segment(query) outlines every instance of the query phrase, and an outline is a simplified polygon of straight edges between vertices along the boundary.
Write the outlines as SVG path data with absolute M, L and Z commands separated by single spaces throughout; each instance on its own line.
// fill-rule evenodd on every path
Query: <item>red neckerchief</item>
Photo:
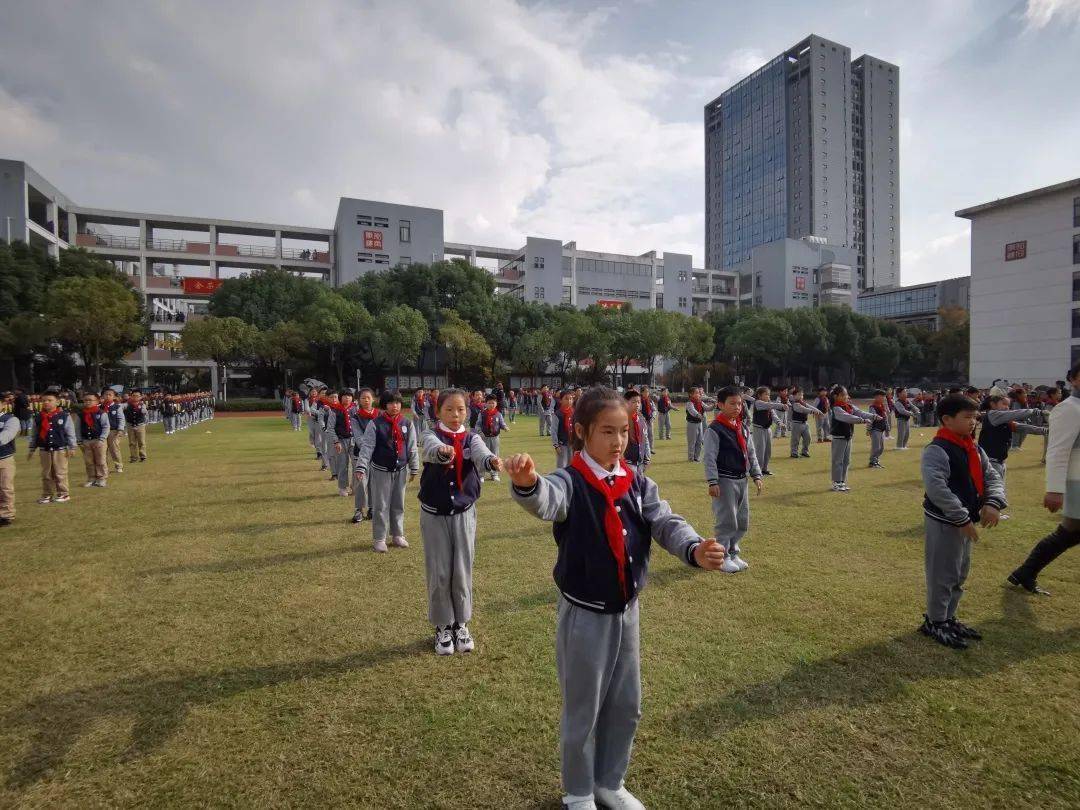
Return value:
M 41 412 L 41 422 L 38 436 L 40 440 L 45 441 L 50 429 L 52 418 L 59 413 L 59 409 L 55 409 L 51 411 L 45 411 L 44 408 Z
M 90 408 L 84 407 L 82 411 L 83 416 L 83 420 L 87 428 L 92 428 L 93 426 L 95 413 L 100 413 L 100 408 L 88 407 Z
M 870 407 L 879 417 L 884 419 L 886 416 L 886 412 L 884 406 L 871 403 Z
M 301 408 L 301 401 L 300 396 L 294 395 L 292 399 L 293 407 L 294 412 L 299 412 Z
M 642 412 L 647 419 L 651 416 L 653 408 L 653 404 L 650 396 L 642 398 Z
M 818 398 L 818 409 L 822 411 L 822 412 L 826 412 L 830 407 L 828 397 Z
M 695 395 L 690 397 L 690 402 L 694 404 L 700 415 L 704 413 L 703 402 L 700 396 Z
M 463 452 L 465 442 L 469 435 L 468 431 L 462 430 L 457 433 L 453 433 L 443 430 L 440 426 L 435 429 L 441 438 L 450 442 L 454 449 L 454 455 L 453 462 L 458 490 L 461 491 L 463 486 Z
M 640 447 L 642 435 L 642 430 L 640 420 L 640 414 L 635 414 L 632 419 L 632 423 L 634 431 L 634 444 Z
M 744 462 L 748 462 L 748 454 L 746 440 L 742 428 L 742 421 L 740 418 L 730 419 L 719 413 L 715 417 L 715 421 L 726 427 L 734 432 L 737 438 L 738 443 L 744 458 Z
M 778 398 L 781 403 L 786 405 L 788 403 L 788 399 L 789 395 L 785 394 L 778 394 Z
M 622 476 L 613 476 L 613 483 L 609 485 L 597 477 L 579 452 L 575 452 L 571 464 L 582 476 L 589 485 L 602 494 L 606 501 L 606 508 L 604 516 L 604 527 L 608 545 L 616 561 L 619 581 L 622 594 L 625 598 L 629 595 L 626 580 L 626 565 L 627 555 L 622 522 L 615 503 L 628 493 L 633 483 L 633 473 L 631 468 L 619 461 L 626 474 Z
M 371 420 L 377 417 L 380 413 L 378 409 L 374 409 L 366 410 L 358 408 L 356 412 L 357 417 L 364 419 Z
M 839 407 L 846 412 L 850 414 L 853 412 L 853 407 L 847 402 L 836 402 L 834 407 Z
M 392 416 L 383 411 L 382 416 L 391 426 L 391 430 L 395 446 L 396 455 L 399 459 L 403 455 L 404 439 L 404 435 L 401 428 L 402 417 L 400 413 L 396 416 Z
M 541 397 L 542 406 L 546 409 L 548 408 L 551 402 L 551 398 L 550 395 L 544 394 Z
M 670 407 L 670 397 L 664 394 L 660 399 L 661 403 L 663 403 L 665 407 Z
M 330 408 L 342 414 L 344 420 L 346 437 L 352 437 L 352 429 L 349 408 L 348 408 L 340 403 L 328 403 Z
M 498 414 L 497 409 L 485 409 L 482 413 L 484 424 L 484 431 L 486 435 L 491 436 L 494 429 L 495 418 Z
M 942 426 L 934 436 L 958 446 L 966 450 L 969 472 L 975 484 L 978 495 L 982 496 L 984 492 L 984 479 L 981 460 L 976 443 L 971 435 L 962 436 Z
M 560 410 L 568 444 L 573 435 L 572 430 L 572 418 L 574 410 L 572 406 L 569 408 L 560 408 Z

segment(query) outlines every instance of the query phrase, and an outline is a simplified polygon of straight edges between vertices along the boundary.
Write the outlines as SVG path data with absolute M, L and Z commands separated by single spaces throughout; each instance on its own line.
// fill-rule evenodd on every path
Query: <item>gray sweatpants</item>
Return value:
M 290 413 L 290 421 L 294 431 L 300 432 L 301 428 L 301 414 L 297 413 Z
M 331 450 L 333 454 L 332 469 L 336 475 L 339 488 L 348 488 L 352 483 L 351 479 L 352 477 L 354 458 L 351 451 L 352 447 L 351 444 L 342 443 L 342 448 L 339 452 L 331 444 Z
M 1003 488 L 1005 487 L 1006 479 L 1006 464 L 992 459 L 988 459 L 991 466 L 1001 479 Z
M 539 436 L 547 436 L 551 435 L 551 421 L 552 416 L 541 411 L 538 416 L 539 428 Z
M 870 430 L 870 455 L 869 462 L 871 466 L 880 462 L 880 458 L 884 451 L 885 447 L 885 435 L 883 431 L 875 430 Z
M 704 437 L 704 423 L 687 422 L 686 431 L 688 456 L 688 460 L 697 462 L 700 458 L 703 447 Z
M 971 541 L 960 533 L 957 527 L 939 522 L 925 515 L 925 569 L 927 592 L 927 604 L 926 615 L 932 621 L 938 622 L 955 618 L 958 604 L 963 593 L 963 585 L 970 570 Z
M 472 575 L 475 550 L 476 520 L 476 508 L 472 508 L 455 515 L 435 515 L 420 509 L 420 528 L 423 541 L 430 622 L 437 627 L 468 623 L 472 614 Z
M 659 438 L 670 440 L 671 436 L 671 425 L 670 412 L 658 412 Z
M 566 445 L 556 446 L 556 467 L 560 469 L 569 467 L 572 461 L 573 451 L 570 446 Z
M 389 472 L 369 467 L 368 482 L 373 524 L 373 540 L 387 540 L 388 532 L 391 537 L 404 537 L 404 493 L 409 472 L 406 466 L 395 472 Z
M 791 455 L 797 455 L 800 451 L 803 453 L 809 453 L 809 448 L 811 441 L 811 434 L 808 422 L 799 422 L 793 420 L 791 426 L 791 437 L 790 441 Z
M 720 496 L 711 498 L 714 521 L 714 535 L 716 540 L 727 549 L 729 557 L 740 553 L 740 541 L 747 532 L 749 523 L 748 479 L 733 479 L 721 478 L 718 483 Z
M 907 448 L 910 436 L 910 427 L 911 419 L 897 417 L 896 428 L 896 448 Z
M 753 428 L 753 438 L 755 453 L 757 457 L 760 468 L 763 473 L 769 469 L 769 463 L 771 458 L 772 446 L 772 433 L 770 429 L 761 427 L 755 425 Z
M 648 437 L 650 447 L 655 446 L 654 433 L 654 422 L 655 416 L 644 420 L 645 422 L 646 433 Z
M 370 490 L 370 476 L 362 481 L 353 480 L 352 484 L 354 491 L 354 507 L 357 512 L 365 511 L 371 507 Z M 355 457 L 353 462 L 355 465 Z
M 482 436 L 484 442 L 487 447 L 495 456 L 499 456 L 500 450 L 500 437 L 498 436 L 492 437 Z M 489 472 L 489 480 L 495 480 L 497 476 L 497 472 L 493 470 Z
M 560 739 L 562 784 L 566 795 L 591 796 L 597 786 L 614 790 L 622 785 L 629 763 L 633 741 L 641 714 L 639 602 L 635 598 L 623 613 L 603 614 L 585 610 L 560 597 L 557 610 L 556 662 L 563 702 Z
M 829 433 L 828 416 L 815 416 L 816 432 L 816 437 L 818 442 L 822 442 L 827 438 L 829 438 Z
M 420 436 L 426 428 L 426 417 L 422 414 L 414 414 L 412 418 L 413 425 L 417 436 Z
M 847 474 L 850 465 L 851 451 L 851 439 L 833 436 L 831 444 L 831 474 L 833 483 L 846 483 Z

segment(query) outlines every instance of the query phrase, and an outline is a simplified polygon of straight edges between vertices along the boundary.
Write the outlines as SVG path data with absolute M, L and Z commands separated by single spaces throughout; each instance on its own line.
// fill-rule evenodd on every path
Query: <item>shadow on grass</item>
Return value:
M 365 545 L 352 545 L 340 548 L 324 549 L 306 552 L 284 553 L 259 558 L 221 561 L 210 563 L 180 565 L 147 570 L 139 573 L 144 577 L 207 573 L 228 573 L 261 569 L 281 565 L 329 558 L 358 553 L 370 552 L 374 553 L 371 544 Z
M 819 661 L 800 662 L 779 679 L 754 684 L 728 693 L 717 701 L 705 703 L 670 719 L 677 732 L 691 737 L 718 736 L 744 725 L 833 706 L 851 708 L 891 701 L 902 695 L 910 683 L 935 678 L 980 678 L 1026 660 L 1080 649 L 1080 626 L 1061 631 L 1046 631 L 1037 627 L 1028 596 L 1004 587 L 1002 593 L 1003 616 L 979 626 L 987 641 L 961 653 L 937 645 L 913 631 Z
M 343 512 L 340 518 L 318 521 L 308 521 L 297 523 L 278 522 L 274 523 L 255 523 L 230 526 L 208 525 L 190 525 L 162 530 L 152 535 L 153 539 L 161 539 L 173 537 L 189 537 L 194 534 L 214 533 L 223 537 L 234 536 L 256 536 L 284 530 L 292 530 L 302 533 L 307 529 L 317 526 L 336 525 L 344 525 L 348 523 L 347 515 Z
M 247 506 L 257 503 L 307 503 L 322 499 L 339 499 L 343 502 L 347 502 L 335 491 L 320 494 L 279 497 L 259 497 L 255 498 L 242 496 L 217 500 L 199 500 L 199 506 Z M 348 497 L 347 503 L 352 504 L 352 498 Z
M 23 789 L 41 780 L 60 767 L 77 740 L 103 718 L 113 716 L 134 717 L 130 743 L 122 756 L 126 762 L 142 756 L 165 744 L 181 725 L 190 709 L 219 702 L 251 690 L 347 673 L 430 652 L 428 638 L 423 638 L 393 647 L 363 651 L 335 658 L 238 668 L 211 673 L 185 673 L 170 677 L 144 676 L 40 697 L 5 715 L 3 721 L 6 726 L 29 729 L 29 743 L 25 755 L 9 772 L 5 785 L 10 789 Z

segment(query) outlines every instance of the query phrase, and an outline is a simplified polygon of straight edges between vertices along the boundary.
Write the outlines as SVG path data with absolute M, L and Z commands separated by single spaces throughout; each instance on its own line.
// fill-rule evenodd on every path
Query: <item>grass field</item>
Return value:
M 556 553 L 549 529 L 510 502 L 507 483 L 487 484 L 479 508 L 474 655 L 435 658 L 427 622 L 414 486 L 407 495 L 409 550 L 374 555 L 368 525 L 350 526 L 351 505 L 318 470 L 303 433 L 292 433 L 280 417 L 218 420 L 168 438 L 152 430 L 149 461 L 111 479 L 108 490 L 82 489 L 82 461 L 72 460 L 73 502 L 38 507 L 38 475 L 19 443 L 18 519 L 0 540 L 0 806 L 291 806 L 556 808 L 560 794 L 557 746 L 559 703 L 553 650 L 555 592 L 549 572 Z M 810 461 L 777 457 L 766 494 L 753 500 L 751 532 L 742 547 L 753 568 L 735 577 L 690 570 L 658 548 L 642 603 L 644 713 L 627 783 L 651 808 L 784 807 L 1078 807 L 1080 799 L 1080 552 L 1064 556 L 1042 578 L 1054 597 L 1037 600 L 1003 588 L 1004 576 L 1055 523 L 1042 508 L 1041 440 L 1032 438 L 1009 463 L 1010 521 L 982 535 L 960 616 L 983 630 L 987 640 L 962 654 L 939 647 L 914 633 L 922 612 L 922 513 L 917 451 L 932 432 L 915 430 L 911 452 L 886 452 L 883 471 L 866 470 L 866 435 L 857 438 L 850 494 L 828 493 L 827 446 L 814 445 Z M 680 414 L 674 441 L 661 443 L 651 473 L 674 508 L 710 535 L 709 505 L 700 465 L 687 464 Z M 549 470 L 554 456 L 532 419 L 519 419 L 502 450 L 533 452 Z

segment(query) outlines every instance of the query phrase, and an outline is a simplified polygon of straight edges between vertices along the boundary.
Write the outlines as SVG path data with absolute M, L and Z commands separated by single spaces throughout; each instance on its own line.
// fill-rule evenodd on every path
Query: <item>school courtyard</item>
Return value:
M 82 460 L 72 459 L 72 502 L 39 506 L 38 461 L 25 462 L 25 440 L 19 439 L 18 518 L 0 537 L 0 807 L 165 806 L 431 808 L 557 808 L 560 794 L 557 740 L 560 704 L 553 645 L 556 593 L 550 576 L 555 553 L 551 530 L 509 501 L 509 483 L 486 484 L 479 508 L 473 654 L 436 658 L 427 621 L 415 484 L 408 492 L 406 526 L 412 549 L 373 554 L 369 524 L 351 525 L 352 505 L 319 470 L 303 432 L 294 434 L 280 416 L 218 419 L 166 438 L 156 425 L 150 435 L 150 460 L 111 477 L 107 489 L 83 489 Z M 945 649 L 916 634 L 924 599 L 919 450 L 933 431 L 915 429 L 910 452 L 887 451 L 884 470 L 866 470 L 867 438 L 858 432 L 848 494 L 829 492 L 828 445 L 813 445 L 810 460 L 791 460 L 779 441 L 766 493 L 752 500 L 752 528 L 743 548 L 751 570 L 731 577 L 689 569 L 655 546 L 649 586 L 642 597 L 643 715 L 627 784 L 650 808 L 789 807 L 1077 807 L 1080 791 L 1080 553 L 1066 554 L 1039 580 L 1054 596 L 1038 599 L 1004 588 L 1004 577 L 1057 522 L 1042 509 L 1041 439 L 1032 438 L 1009 460 L 1010 521 L 981 534 L 961 615 L 986 636 L 965 653 Z M 681 412 L 673 441 L 660 443 L 651 474 L 672 506 L 709 537 L 710 509 L 701 466 L 686 463 Z M 503 440 L 503 455 L 527 450 L 550 471 L 554 454 L 531 418 L 520 418 Z

